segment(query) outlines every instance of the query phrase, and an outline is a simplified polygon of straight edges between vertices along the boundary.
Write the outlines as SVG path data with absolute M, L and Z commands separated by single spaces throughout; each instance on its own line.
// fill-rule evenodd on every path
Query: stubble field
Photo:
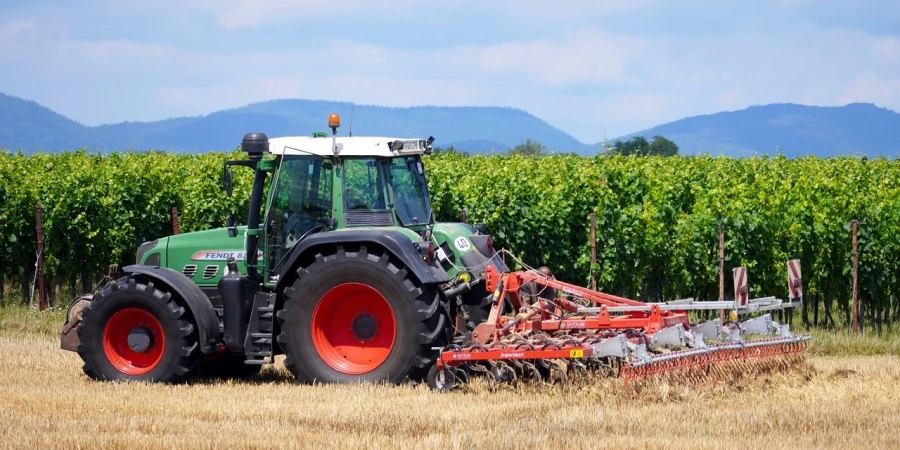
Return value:
M 4 448 L 273 448 L 618 448 L 900 448 L 900 339 L 896 334 L 880 339 L 872 337 L 852 340 L 840 334 L 816 333 L 806 364 L 787 374 L 767 375 L 733 385 L 711 385 L 696 389 L 662 383 L 638 393 L 629 393 L 618 380 L 608 380 L 590 387 L 494 389 L 478 384 L 469 391 L 438 395 L 424 386 L 307 386 L 294 384 L 280 363 L 266 369 L 259 377 L 245 382 L 202 380 L 179 386 L 91 382 L 82 372 L 78 355 L 58 349 L 59 313 L 39 313 L 15 308 L 0 310 L 0 444 Z

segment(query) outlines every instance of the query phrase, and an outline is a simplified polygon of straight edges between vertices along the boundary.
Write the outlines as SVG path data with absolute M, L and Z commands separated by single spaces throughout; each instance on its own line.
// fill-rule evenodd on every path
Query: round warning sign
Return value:
M 466 237 L 458 237 L 454 242 L 456 248 L 460 251 L 466 251 L 470 249 L 471 245 L 469 241 Z

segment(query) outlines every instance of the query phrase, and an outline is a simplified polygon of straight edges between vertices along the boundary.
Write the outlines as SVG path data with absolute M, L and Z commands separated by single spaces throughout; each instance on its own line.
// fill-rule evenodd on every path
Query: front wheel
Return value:
M 153 282 L 139 283 L 134 278 L 125 278 L 112 283 L 95 296 L 84 312 L 82 322 L 77 326 L 80 342 L 77 351 L 84 362 L 83 370 L 89 377 L 99 380 L 124 380 L 166 382 L 178 382 L 187 378 L 199 362 L 198 334 L 186 309 L 178 304 L 170 293 L 164 292 L 154 286 Z
M 400 262 L 381 249 L 362 246 L 356 251 L 338 247 L 317 256 L 311 264 L 298 270 L 299 279 L 284 292 L 284 307 L 278 314 L 280 330 L 278 341 L 286 355 L 285 366 L 302 382 L 322 382 L 335 383 L 365 381 L 397 383 L 424 378 L 438 354 L 432 347 L 441 347 L 447 344 L 447 322 L 440 289 L 436 286 L 416 284 Z

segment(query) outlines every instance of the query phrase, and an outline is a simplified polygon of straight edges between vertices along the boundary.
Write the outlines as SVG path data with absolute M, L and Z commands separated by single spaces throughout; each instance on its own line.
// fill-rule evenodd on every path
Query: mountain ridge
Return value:
M 504 152 L 528 139 L 540 142 L 548 151 L 571 152 L 588 155 L 603 151 L 602 143 L 584 143 L 527 111 L 507 106 L 430 106 L 393 107 L 327 100 L 287 99 L 266 100 L 195 116 L 177 117 L 154 121 L 133 121 L 87 126 L 30 100 L 0 93 L 0 149 L 25 152 L 74 150 L 86 147 L 103 152 L 159 150 L 181 152 L 221 151 L 236 148 L 245 132 L 262 131 L 271 136 L 300 135 L 325 130 L 324 118 L 335 111 L 343 118 L 341 134 L 423 137 L 434 136 L 438 147 L 452 147 L 471 153 Z M 819 106 L 790 103 L 773 103 L 682 118 L 613 139 L 608 144 L 642 135 L 649 140 L 657 134 L 677 142 L 681 154 L 711 153 L 738 156 L 780 152 L 788 156 L 858 154 L 869 156 L 900 156 L 900 113 L 869 103 L 852 103 L 842 106 Z
M 805 105 L 785 102 L 751 106 L 742 109 L 693 116 L 665 123 L 617 138 L 624 141 L 636 136 L 642 136 L 648 139 L 660 135 L 676 142 L 682 154 L 711 153 L 724 153 L 730 156 L 747 156 L 758 154 L 780 152 L 790 157 L 813 155 L 826 157 L 850 154 L 862 154 L 868 157 L 885 156 L 900 156 L 900 114 L 890 109 L 863 102 L 855 102 L 840 106 Z

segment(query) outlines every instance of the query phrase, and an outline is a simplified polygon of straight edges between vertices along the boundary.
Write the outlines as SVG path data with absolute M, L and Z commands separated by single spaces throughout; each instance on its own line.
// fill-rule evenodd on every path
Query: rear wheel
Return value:
M 178 304 L 170 293 L 164 292 L 154 286 L 153 282 L 139 283 L 134 278 L 125 278 L 112 283 L 95 296 L 84 312 L 82 322 L 77 326 L 80 342 L 77 351 L 84 362 L 83 371 L 94 380 L 125 380 L 167 382 L 178 382 L 187 378 L 200 360 L 198 334 L 186 309 Z
M 284 307 L 278 314 L 280 333 L 277 339 L 286 355 L 285 366 L 302 382 L 326 382 L 383 381 L 395 383 L 423 379 L 438 354 L 432 347 L 441 347 L 448 342 L 448 323 L 440 289 L 436 286 L 419 284 L 410 275 L 399 260 L 395 260 L 381 248 L 368 248 L 363 245 L 354 249 L 339 247 L 324 251 L 305 267 L 298 269 L 299 279 L 284 292 Z

